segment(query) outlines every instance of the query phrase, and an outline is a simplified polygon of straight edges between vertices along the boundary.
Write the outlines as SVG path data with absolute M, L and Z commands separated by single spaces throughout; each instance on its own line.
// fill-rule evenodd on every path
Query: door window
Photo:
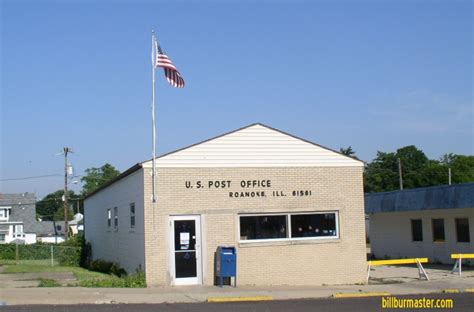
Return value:
M 196 227 L 195 220 L 174 220 L 174 236 L 175 278 L 184 278 L 195 277 L 197 276 L 196 245 Z

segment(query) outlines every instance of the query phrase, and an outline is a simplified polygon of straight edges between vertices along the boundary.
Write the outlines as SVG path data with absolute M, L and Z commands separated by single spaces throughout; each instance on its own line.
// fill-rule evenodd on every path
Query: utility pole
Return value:
M 68 199 L 68 153 L 73 151 L 68 147 L 64 147 L 63 151 L 64 153 L 65 160 L 64 175 L 64 214 L 65 230 L 64 228 L 65 234 L 65 240 L 69 239 L 68 238 L 68 212 L 69 208 Z
M 452 180 L 451 169 L 449 166 L 448 171 L 448 184 L 450 185 L 452 184 Z
M 398 164 L 399 180 L 400 190 L 403 190 L 403 185 L 402 170 L 401 161 L 399 157 L 398 160 Z

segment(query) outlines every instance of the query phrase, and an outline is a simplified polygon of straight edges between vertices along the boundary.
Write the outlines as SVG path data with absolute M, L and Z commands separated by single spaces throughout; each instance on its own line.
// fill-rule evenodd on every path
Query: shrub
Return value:
M 78 266 L 80 265 L 81 255 L 81 248 L 77 247 L 59 246 L 55 246 L 54 249 L 55 256 L 57 260 L 58 260 L 60 265 L 65 266 Z
M 109 262 L 101 259 L 97 259 L 92 261 L 91 262 L 88 268 L 88 269 L 99 272 L 104 273 L 110 273 L 111 265 L 112 267 L 112 262 Z
M 122 268 L 117 263 L 104 260 L 100 259 L 98 259 L 90 262 L 89 269 L 91 270 L 108 274 L 113 274 L 119 277 L 124 276 L 126 275 L 126 271 Z
M 79 286 L 84 287 L 100 287 L 123 288 L 141 288 L 146 287 L 145 273 L 141 272 L 137 272 L 136 274 L 131 275 L 120 278 L 100 279 L 93 279 L 83 280 L 79 282 Z
M 85 244 L 85 239 L 83 234 L 81 233 L 77 235 L 76 235 L 61 243 L 60 245 L 64 246 L 73 247 L 78 247 L 82 248 Z
M 119 277 L 126 276 L 127 274 L 127 272 L 116 263 L 113 263 L 112 267 L 111 268 L 111 273 Z
M 80 266 L 88 269 L 89 265 L 91 252 L 91 247 L 90 243 L 86 243 L 85 238 L 83 233 L 79 233 L 79 234 L 69 239 L 61 244 L 61 246 L 72 248 L 77 248 L 73 251 L 74 255 L 63 255 L 63 258 L 60 259 L 60 264 L 68 266 Z
M 51 259 L 51 254 L 50 245 L 42 243 L 39 243 L 27 245 L 17 245 L 13 243 L 7 244 L 0 244 L 0 260 L 16 260 L 16 248 L 18 248 L 18 255 L 20 260 L 34 260 Z
M 89 267 L 91 262 L 92 248 L 90 243 L 86 243 L 82 246 L 80 260 L 80 265 L 81 267 L 88 268 Z
M 18 247 L 18 260 L 47 260 L 51 259 L 51 248 L 53 248 L 53 258 L 58 261 L 60 265 L 69 266 L 77 266 L 81 263 L 82 251 L 83 248 L 71 238 L 71 243 L 55 244 L 39 243 L 24 245 L 17 245 L 13 243 L 5 244 L 0 244 L 0 260 L 16 260 L 16 251 Z
M 1 244 L 0 247 L 0 260 L 15 260 L 16 258 L 16 248 L 15 244 Z

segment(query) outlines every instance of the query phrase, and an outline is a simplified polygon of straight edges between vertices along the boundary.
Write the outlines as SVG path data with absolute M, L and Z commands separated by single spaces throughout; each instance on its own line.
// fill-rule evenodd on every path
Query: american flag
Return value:
M 177 88 L 183 88 L 185 84 L 184 80 L 180 73 L 169 57 L 165 54 L 163 52 L 159 44 L 155 39 L 156 56 L 155 67 L 160 67 L 164 69 L 165 76 L 168 82 L 173 86 Z

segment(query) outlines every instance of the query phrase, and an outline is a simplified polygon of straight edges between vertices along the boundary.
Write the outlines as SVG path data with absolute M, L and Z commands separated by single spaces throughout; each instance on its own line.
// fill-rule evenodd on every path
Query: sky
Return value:
M 359 158 L 370 162 L 378 151 L 392 152 L 403 146 L 414 145 L 423 150 L 429 158 L 437 159 L 446 153 L 474 155 L 473 54 L 473 3 L 469 1 L 408 1 L 229 1 L 225 3 L 217 1 L 24 1 L 0 0 L 1 19 L 0 66 L 0 193 L 35 192 L 39 198 L 63 187 L 63 156 L 57 154 L 66 146 L 75 150 L 70 157 L 78 182 L 85 169 L 109 163 L 122 171 L 137 163 L 151 158 L 151 29 L 155 30 L 161 45 L 179 69 L 187 83 L 185 89 L 175 89 L 168 85 L 161 70 L 157 72 L 156 96 L 157 110 L 157 150 L 162 154 L 253 123 L 260 122 L 334 149 L 351 146 Z M 9 180 L 43 175 L 57 175 L 45 178 Z M 78 191 L 82 185 L 71 182 L 70 187 Z

